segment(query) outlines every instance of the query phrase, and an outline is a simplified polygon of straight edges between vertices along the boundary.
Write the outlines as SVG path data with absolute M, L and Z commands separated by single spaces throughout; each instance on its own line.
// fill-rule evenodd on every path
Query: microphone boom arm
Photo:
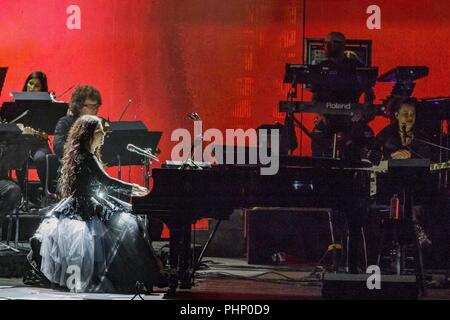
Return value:
M 159 162 L 159 159 L 155 156 L 148 150 L 145 150 L 137 147 L 131 144 L 128 144 L 127 146 L 127 150 L 151 159 L 155 161 Z

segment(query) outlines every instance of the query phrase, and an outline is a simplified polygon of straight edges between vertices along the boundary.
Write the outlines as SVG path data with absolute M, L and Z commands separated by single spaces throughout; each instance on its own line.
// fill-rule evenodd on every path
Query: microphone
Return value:
M 403 138 L 402 139 L 402 144 L 406 145 L 407 144 L 407 140 L 408 136 L 406 129 L 406 124 L 403 124 L 402 127 Z
M 129 99 L 123 110 L 123 111 L 118 121 L 122 121 L 120 120 L 122 119 L 130 104 L 133 102 L 132 99 Z
M 407 124 L 403 124 L 402 127 L 402 132 L 404 136 L 405 142 L 407 137 L 406 125 Z
M 71 86 L 60 94 L 61 95 L 56 96 L 55 94 L 55 100 L 60 98 L 76 86 L 78 84 L 75 84 Z
M 159 162 L 159 159 L 150 152 L 150 151 L 142 149 L 132 144 L 128 144 L 126 148 L 127 148 L 128 151 L 136 153 L 147 157 L 158 162 Z
M 187 115 L 188 118 L 194 121 L 199 121 L 201 120 L 199 115 L 197 114 L 199 113 L 193 112 L 195 113 L 191 113 Z

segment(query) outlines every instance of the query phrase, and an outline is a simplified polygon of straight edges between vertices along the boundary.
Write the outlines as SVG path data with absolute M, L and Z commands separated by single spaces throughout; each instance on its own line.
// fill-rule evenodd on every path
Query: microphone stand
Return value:
M 151 153 L 151 149 L 148 150 L 148 154 L 147 152 L 141 152 L 135 149 L 129 150 L 131 149 L 127 149 L 128 151 L 133 152 L 140 155 L 144 157 L 143 163 L 145 167 L 145 172 L 144 176 L 145 182 L 145 186 L 148 190 L 149 189 L 150 183 L 150 177 L 149 170 L 150 172 L 151 161 L 154 160 L 159 162 L 159 159 Z
M 190 154 L 178 169 L 180 170 L 185 169 L 189 167 L 191 168 L 193 167 L 199 170 L 202 170 L 203 168 L 196 164 L 194 160 L 192 158 L 194 152 L 195 154 L 195 147 L 197 146 L 197 142 L 202 143 L 202 136 L 200 132 L 200 135 L 195 136 L 192 145 L 191 144 Z M 200 116 L 196 113 L 189 113 L 188 118 L 195 122 L 197 121 L 201 121 L 201 120 Z M 195 130 L 194 128 L 194 132 L 195 134 Z
M 197 164 L 196 164 L 194 160 L 192 160 L 192 155 L 194 151 L 196 143 L 195 142 L 197 138 L 194 138 L 194 141 L 192 145 L 191 146 L 190 154 L 186 159 L 181 165 L 178 169 L 181 170 L 181 169 L 185 169 L 189 167 L 191 168 L 193 167 L 199 170 L 202 170 L 203 168 Z M 200 135 L 200 141 L 202 141 L 202 137 Z
M 312 140 L 314 139 L 308 129 L 304 126 L 302 122 L 297 119 L 294 115 L 293 109 L 294 107 L 294 99 L 297 98 L 297 82 L 298 81 L 294 80 L 291 85 L 290 89 L 287 96 L 289 103 L 289 109 L 286 113 L 285 121 L 284 125 L 285 137 L 283 138 L 285 143 L 287 144 L 286 148 L 287 154 L 290 150 L 292 154 L 295 149 L 291 149 L 291 143 L 296 140 L 295 125 L 297 125 L 301 130 L 304 133 Z
M 129 99 L 118 121 L 122 121 L 121 120 L 127 110 L 129 106 L 132 102 L 132 101 L 133 100 Z M 120 155 L 117 155 L 118 163 L 118 178 L 121 179 L 121 159 Z M 109 119 L 108 120 L 109 122 Z
M 442 151 L 443 150 L 450 151 L 450 148 L 445 147 L 441 145 L 433 143 L 429 141 L 419 138 L 418 139 L 415 135 L 414 137 L 414 140 L 418 140 L 417 141 L 428 145 L 434 147 L 438 148 Z M 438 184 L 438 190 L 440 193 L 442 186 L 442 173 L 443 172 L 439 171 Z M 447 183 L 444 184 L 447 185 Z
M 153 160 L 157 161 L 159 162 L 158 158 L 151 153 L 151 148 L 148 152 L 150 153 L 148 154 L 146 154 L 139 152 L 136 153 L 140 154 L 144 156 L 143 164 L 144 162 L 145 170 L 145 174 L 144 176 L 145 186 L 148 190 L 150 186 L 150 177 L 151 179 L 150 173 L 150 169 L 152 161 Z
M 149 189 L 150 183 L 150 174 L 151 158 L 149 157 L 144 157 L 143 164 L 144 162 L 145 172 L 144 176 L 145 186 L 148 190 Z
M 74 85 L 73 85 L 67 89 L 60 94 L 61 95 L 55 96 L 55 100 L 60 98 L 68 92 L 73 88 L 76 86 Z
M 445 150 L 450 151 L 450 148 L 445 147 L 428 141 L 415 137 L 414 138 L 414 139 L 425 144 L 435 147 L 442 149 L 440 150 Z
M 144 166 L 145 169 L 144 174 L 144 179 L 145 187 L 148 191 L 150 187 L 150 177 L 151 179 L 150 172 L 150 168 L 152 160 L 158 161 L 159 163 L 159 159 L 151 153 L 151 149 L 149 147 L 149 150 L 144 150 L 149 152 L 147 153 L 141 152 L 135 149 L 131 150 L 127 148 L 128 151 L 133 152 L 140 155 L 144 157 L 144 159 L 142 162 Z M 145 215 L 144 218 L 144 224 L 145 230 L 148 230 L 149 220 L 147 215 Z
M 121 116 L 120 116 L 118 121 L 122 121 L 121 120 L 126 112 L 129 106 L 133 101 L 130 98 L 124 108 L 122 113 Z

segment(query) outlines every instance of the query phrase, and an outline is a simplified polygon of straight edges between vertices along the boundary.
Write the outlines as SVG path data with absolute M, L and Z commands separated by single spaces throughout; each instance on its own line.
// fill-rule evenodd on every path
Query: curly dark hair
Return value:
M 75 191 L 77 175 L 84 157 L 88 152 L 94 136 L 94 133 L 98 125 L 102 123 L 102 121 L 100 117 L 89 115 L 85 115 L 78 118 L 70 130 L 68 136 L 64 149 L 63 164 L 62 163 L 61 175 L 58 182 L 59 190 L 62 197 L 67 197 L 73 195 Z M 100 148 L 97 148 L 94 153 L 100 162 Z
M 28 76 L 24 84 L 22 91 L 25 92 L 27 91 L 27 86 L 29 81 L 34 78 L 39 80 L 41 84 L 41 92 L 48 92 L 48 88 L 47 77 L 44 72 L 38 71 L 34 71 Z
M 91 86 L 85 85 L 78 85 L 72 95 L 70 100 L 69 109 L 75 117 L 79 117 L 82 109 L 87 98 L 98 102 L 99 106 L 102 104 L 102 99 L 99 91 L 95 88 Z
M 412 97 L 405 97 L 397 96 L 399 97 L 394 97 L 389 100 L 387 104 L 387 113 L 390 120 L 391 124 L 396 124 L 397 122 L 395 115 L 400 109 L 402 105 L 408 105 L 413 106 L 416 110 L 418 102 L 416 98 Z

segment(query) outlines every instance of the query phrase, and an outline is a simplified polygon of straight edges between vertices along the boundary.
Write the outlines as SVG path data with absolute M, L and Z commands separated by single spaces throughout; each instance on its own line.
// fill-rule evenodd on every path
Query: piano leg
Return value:
M 363 200 L 357 200 L 352 202 L 345 207 L 344 212 L 347 222 L 347 237 L 348 235 L 347 244 L 347 266 L 348 272 L 356 274 L 360 272 L 365 273 L 365 270 L 363 270 L 361 262 L 361 256 L 360 252 L 362 248 L 363 240 L 363 222 L 365 219 L 367 212 L 368 203 Z
M 170 248 L 169 259 L 170 267 L 169 288 L 167 294 L 168 297 L 173 296 L 177 290 L 179 283 L 181 289 L 191 289 L 191 279 L 189 269 L 191 261 L 191 254 L 190 250 L 191 240 L 191 224 L 181 223 L 175 223 L 168 225 L 170 232 L 169 244 Z
M 179 269 L 180 289 L 189 289 L 192 287 L 191 282 L 190 270 L 191 264 L 191 225 L 189 224 L 181 227 L 182 231 L 182 236 L 181 249 L 179 261 Z

